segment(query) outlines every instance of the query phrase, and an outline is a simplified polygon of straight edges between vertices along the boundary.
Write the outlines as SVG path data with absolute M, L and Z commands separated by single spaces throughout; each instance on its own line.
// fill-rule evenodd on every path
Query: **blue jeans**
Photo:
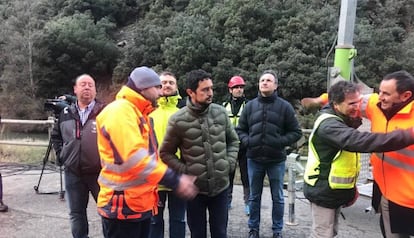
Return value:
M 64 176 L 65 178 L 65 186 L 67 202 L 69 207 L 69 213 L 71 226 L 72 236 L 75 238 L 88 238 L 88 228 L 87 209 L 89 198 L 89 193 L 90 191 L 95 201 L 96 202 L 99 191 L 99 186 L 97 182 L 98 174 L 83 175 L 79 176 L 68 170 L 65 170 Z
M 283 182 L 285 171 L 285 161 L 281 162 L 261 162 L 255 161 L 249 158 L 247 162 L 248 164 L 248 172 L 250 188 L 250 194 L 249 198 L 250 206 L 250 215 L 248 221 L 248 225 L 250 229 L 259 231 L 260 224 L 261 199 L 263 188 L 263 184 L 266 173 L 269 179 L 272 201 L 272 227 L 273 233 L 280 233 L 283 228 L 284 202 L 283 191 Z
M 178 197 L 174 192 L 170 191 L 158 191 L 159 198 L 158 207 L 158 214 L 152 217 L 151 221 L 151 225 L 150 238 L 164 238 L 164 219 L 163 215 L 167 199 L 168 201 L 169 223 L 169 238 L 185 238 L 185 225 L 186 227 L 185 219 L 186 201 Z
M 207 216 L 206 211 L 208 208 L 209 214 L 209 218 L 210 230 L 211 238 L 227 238 L 228 205 L 228 189 L 213 197 L 205 195 L 198 194 L 193 200 L 187 202 L 187 220 L 189 228 L 191 232 L 191 238 L 207 238 Z

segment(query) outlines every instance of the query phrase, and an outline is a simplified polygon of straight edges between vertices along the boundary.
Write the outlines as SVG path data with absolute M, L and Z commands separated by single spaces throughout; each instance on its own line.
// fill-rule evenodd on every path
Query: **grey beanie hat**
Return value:
M 161 85 L 161 81 L 157 73 L 153 70 L 145 66 L 141 66 L 143 67 L 138 67 L 133 70 L 128 78 L 127 86 L 131 87 L 133 90 L 137 90 L 140 91 L 144 89 L 156 86 L 160 86 Z

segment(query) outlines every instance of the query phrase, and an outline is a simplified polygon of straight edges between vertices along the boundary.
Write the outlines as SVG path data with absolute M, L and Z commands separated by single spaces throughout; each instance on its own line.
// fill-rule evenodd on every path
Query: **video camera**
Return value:
M 47 111 L 52 111 L 56 117 L 57 116 L 58 116 L 62 110 L 66 107 L 70 105 L 76 101 L 76 97 L 75 97 L 71 95 L 63 95 L 63 97 L 56 98 L 52 99 L 46 99 L 46 101 L 44 104 L 44 110 Z

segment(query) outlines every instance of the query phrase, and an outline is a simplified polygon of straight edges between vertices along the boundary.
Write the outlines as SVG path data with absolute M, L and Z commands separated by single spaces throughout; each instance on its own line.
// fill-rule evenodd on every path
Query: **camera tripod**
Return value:
M 34 186 L 34 190 L 35 190 L 37 194 L 59 194 L 59 198 L 63 201 L 64 200 L 63 181 L 62 174 L 63 172 L 62 165 L 59 165 L 60 179 L 60 191 L 56 192 L 39 192 L 39 188 L 40 184 L 44 171 L 45 168 L 49 158 L 51 150 L 52 150 L 52 143 L 50 138 L 49 141 L 46 153 L 43 159 L 43 163 L 41 172 L 37 185 Z

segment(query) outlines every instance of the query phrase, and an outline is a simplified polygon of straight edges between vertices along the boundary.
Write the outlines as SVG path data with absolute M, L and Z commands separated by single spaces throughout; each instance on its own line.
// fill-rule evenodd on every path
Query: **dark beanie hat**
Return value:
M 161 85 L 161 81 L 157 73 L 153 70 L 147 67 L 143 66 L 134 69 L 128 78 L 127 86 L 128 86 L 134 90 L 139 91 L 148 88 Z

